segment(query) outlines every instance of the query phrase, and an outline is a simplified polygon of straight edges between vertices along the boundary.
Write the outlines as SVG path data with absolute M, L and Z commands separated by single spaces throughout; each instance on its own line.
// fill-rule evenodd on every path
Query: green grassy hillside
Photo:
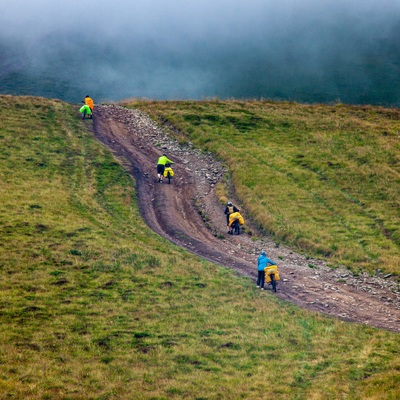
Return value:
M 79 117 L 78 108 L 61 102 L 38 98 L 0 96 L 0 171 L 1 175 L 0 196 L 0 399 L 154 399 L 209 399 L 397 399 L 400 395 L 400 335 L 343 322 L 305 311 L 280 301 L 270 293 L 260 293 L 249 280 L 185 252 L 156 235 L 145 226 L 138 213 L 133 181 L 105 149 L 94 140 Z
M 400 274 L 400 110 L 369 107 L 302 105 L 294 103 L 277 103 L 265 101 L 144 102 L 134 101 L 127 105 L 141 108 L 154 116 L 160 121 L 174 127 L 171 133 L 176 135 L 182 142 L 189 141 L 205 150 L 213 152 L 229 166 L 237 196 L 241 199 L 246 211 L 265 231 L 273 236 L 277 242 L 284 242 L 309 255 L 326 258 L 333 266 L 344 265 L 355 271 L 361 268 L 372 272 L 379 269 L 396 274 Z

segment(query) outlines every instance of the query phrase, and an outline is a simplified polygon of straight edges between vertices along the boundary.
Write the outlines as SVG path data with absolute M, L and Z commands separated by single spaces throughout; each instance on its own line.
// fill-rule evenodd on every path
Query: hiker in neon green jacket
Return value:
M 158 158 L 157 165 L 158 182 L 162 182 L 164 174 L 165 166 L 166 163 L 173 164 L 173 161 L 169 160 L 166 156 L 166 154 L 163 154 L 162 156 Z
M 84 104 L 80 109 L 79 111 L 82 113 L 82 119 L 85 119 L 86 115 L 88 115 L 90 119 L 91 117 L 92 119 L 92 112 L 90 108 L 87 104 Z

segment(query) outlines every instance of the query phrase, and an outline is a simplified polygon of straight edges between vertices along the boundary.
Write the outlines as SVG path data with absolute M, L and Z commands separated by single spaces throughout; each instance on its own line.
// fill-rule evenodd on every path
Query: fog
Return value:
M 130 0 L 98 1 L 52 0 L 0 0 L 0 93 L 29 94 L 58 98 L 77 103 L 88 93 L 98 101 L 119 100 L 131 97 L 157 99 L 256 98 L 327 103 L 339 101 L 356 104 L 400 105 L 400 4 L 398 0 L 347 1 L 309 0 L 251 0 L 247 2 L 235 0 Z

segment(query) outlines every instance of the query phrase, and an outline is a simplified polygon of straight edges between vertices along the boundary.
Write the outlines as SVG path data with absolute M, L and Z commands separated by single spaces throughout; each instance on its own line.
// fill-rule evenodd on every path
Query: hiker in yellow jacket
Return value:
M 234 232 L 235 227 L 236 227 L 238 235 L 240 232 L 240 226 L 243 225 L 244 225 L 244 219 L 242 215 L 238 212 L 235 212 L 229 215 L 229 229 L 228 233 L 231 234 L 235 233 Z
M 173 164 L 173 161 L 169 160 L 166 155 L 167 154 L 164 154 L 158 158 L 157 165 L 158 182 L 161 183 L 162 183 L 165 169 L 165 164 L 170 163 L 168 164 Z
M 224 213 L 226 216 L 227 225 L 228 233 L 230 230 L 229 221 L 229 217 L 232 213 L 241 211 L 229 201 L 227 204 L 226 209 L 225 207 Z

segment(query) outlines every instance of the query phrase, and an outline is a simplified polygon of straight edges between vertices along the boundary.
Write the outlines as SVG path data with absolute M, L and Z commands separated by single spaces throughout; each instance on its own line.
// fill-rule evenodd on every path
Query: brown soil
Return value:
M 226 221 L 223 212 L 225 206 L 220 204 L 215 194 L 214 186 L 222 177 L 226 171 L 223 165 L 213 159 L 211 155 L 203 153 L 189 145 L 181 146 L 147 116 L 139 111 L 131 110 L 116 105 L 96 106 L 94 120 L 94 134 L 104 145 L 108 147 L 135 178 L 140 212 L 151 229 L 178 245 L 206 259 L 255 279 L 256 275 L 256 261 L 260 251 L 265 250 L 270 258 L 278 262 L 281 279 L 276 296 L 307 309 L 321 312 L 342 319 L 394 331 L 400 331 L 400 293 L 398 285 L 392 277 L 384 275 L 378 271 L 373 277 L 368 274 L 355 276 L 345 269 L 330 269 L 321 260 L 309 259 L 283 246 L 276 246 L 272 240 L 259 234 L 256 241 L 247 234 L 233 235 L 226 234 Z M 156 160 L 164 151 L 174 162 L 175 175 L 171 184 L 158 182 L 156 171 Z M 246 216 L 246 210 L 242 209 L 242 213 L 252 232 L 258 232 Z

